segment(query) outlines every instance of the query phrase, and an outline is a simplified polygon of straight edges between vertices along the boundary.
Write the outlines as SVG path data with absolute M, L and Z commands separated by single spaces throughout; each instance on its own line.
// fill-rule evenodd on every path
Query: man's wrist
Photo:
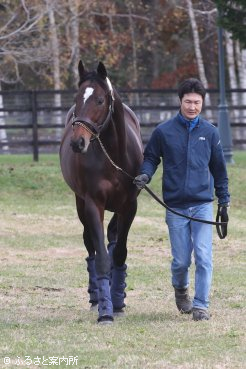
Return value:
M 224 203 L 219 203 L 218 206 L 221 207 L 225 207 L 230 208 L 230 202 L 226 202 Z

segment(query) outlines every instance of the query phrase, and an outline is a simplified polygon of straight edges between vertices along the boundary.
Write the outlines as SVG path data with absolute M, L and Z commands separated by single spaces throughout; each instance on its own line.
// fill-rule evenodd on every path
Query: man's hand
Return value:
M 135 177 L 133 182 L 137 187 L 139 189 L 143 189 L 145 185 L 149 182 L 149 176 L 146 174 L 141 174 Z
M 227 203 L 222 203 L 224 204 L 219 204 L 218 207 L 217 216 L 218 214 L 221 218 L 221 222 L 228 222 L 229 220 L 228 212 L 229 204 Z

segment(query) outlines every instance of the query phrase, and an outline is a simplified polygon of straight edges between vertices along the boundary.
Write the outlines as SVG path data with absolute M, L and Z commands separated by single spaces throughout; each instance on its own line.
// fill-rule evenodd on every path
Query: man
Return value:
M 213 212 L 214 188 L 218 201 L 218 211 L 223 213 L 224 218 L 228 219 L 227 210 L 230 198 L 228 190 L 228 179 L 225 161 L 218 131 L 213 125 L 200 116 L 206 92 L 202 83 L 198 79 L 190 78 L 181 83 L 178 89 L 178 94 L 180 101 L 180 110 L 177 115 L 165 123 L 159 124 L 154 131 L 145 149 L 144 158 L 140 174 L 133 181 L 140 190 L 150 181 L 162 158 L 163 170 L 162 188 L 164 202 L 176 211 L 185 215 L 206 220 L 212 220 Z M 166 221 L 168 228 L 172 254 L 171 272 L 177 308 L 182 313 L 193 313 L 193 320 L 209 320 L 209 298 L 212 276 L 212 225 L 197 222 L 178 216 L 167 210 L 166 215 Z M 192 302 L 188 292 L 189 282 L 189 270 L 192 252 L 194 252 L 195 266 L 195 275 L 194 298 Z

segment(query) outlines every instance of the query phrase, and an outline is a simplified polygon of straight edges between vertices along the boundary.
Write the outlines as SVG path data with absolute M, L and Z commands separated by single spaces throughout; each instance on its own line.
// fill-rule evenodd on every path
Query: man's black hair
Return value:
M 178 88 L 178 95 L 181 101 L 185 94 L 192 93 L 196 93 L 202 96 L 203 100 L 204 100 L 206 93 L 206 91 L 201 81 L 195 78 L 189 78 L 180 83 L 179 87 Z

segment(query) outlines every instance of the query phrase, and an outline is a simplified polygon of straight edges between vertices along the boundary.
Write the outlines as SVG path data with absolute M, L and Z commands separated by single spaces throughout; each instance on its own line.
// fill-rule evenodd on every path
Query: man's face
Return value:
M 187 119 L 191 120 L 195 118 L 195 117 L 199 115 L 202 109 L 203 100 L 202 96 L 196 93 L 189 93 L 184 95 L 181 101 L 181 107 L 180 107 L 182 115 Z

